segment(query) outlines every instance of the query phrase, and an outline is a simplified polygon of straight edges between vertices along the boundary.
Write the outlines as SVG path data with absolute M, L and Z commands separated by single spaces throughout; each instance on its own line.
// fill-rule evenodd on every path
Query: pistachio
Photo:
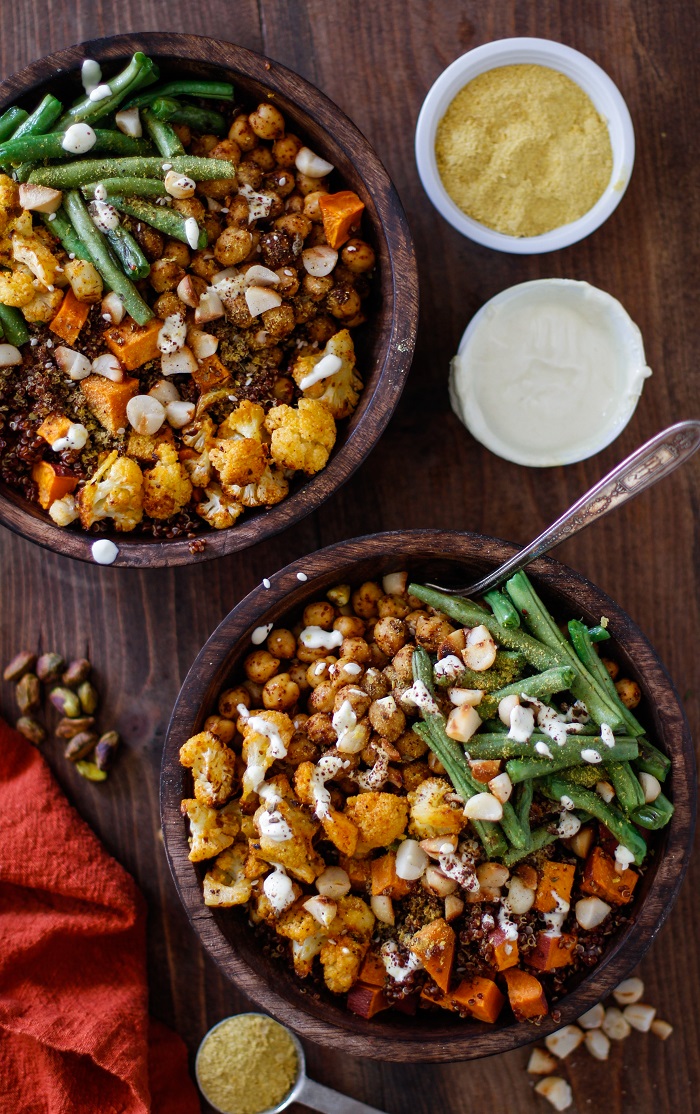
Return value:
M 102 770 L 93 762 L 79 760 L 75 762 L 75 767 L 82 777 L 88 780 L 97 782 L 106 780 L 107 776 L 106 772 Z
M 78 686 L 77 693 L 83 712 L 88 715 L 92 715 L 96 710 L 98 703 L 98 693 L 92 684 L 88 681 L 84 681 Z
M 38 677 L 33 673 L 25 673 L 17 684 L 15 689 L 17 703 L 21 713 L 24 715 L 38 708 L 40 704 L 40 685 Z
M 101 770 L 105 770 L 109 767 L 120 742 L 119 734 L 115 731 L 109 731 L 102 735 L 98 741 L 95 750 L 95 760 L 97 767 Z
M 37 746 L 46 740 L 46 732 L 43 726 L 36 720 L 28 716 L 22 716 L 16 722 L 15 726 L 18 732 L 24 736 L 28 741 Z
M 64 659 L 58 653 L 52 652 L 48 652 L 40 656 L 36 664 L 36 672 L 40 680 L 45 683 L 55 683 L 60 680 L 61 674 L 64 669 L 65 665 Z
M 91 663 L 86 659 L 78 659 L 71 662 L 62 677 L 63 685 L 74 688 L 89 678 L 91 670 Z
M 52 689 L 49 695 L 49 699 L 55 708 L 64 716 L 74 719 L 80 715 L 80 702 L 78 696 L 68 688 L 60 687 Z
M 74 762 L 87 756 L 96 744 L 97 740 L 97 736 L 94 732 L 84 731 L 75 735 L 72 739 L 68 741 L 64 750 L 64 757 Z
M 71 719 L 66 717 L 60 720 L 55 730 L 55 735 L 59 738 L 69 740 L 81 732 L 90 730 L 94 725 L 95 721 L 93 716 L 84 716 Z
M 19 681 L 23 675 L 33 669 L 36 661 L 36 655 L 29 651 L 20 651 L 7 665 L 3 673 L 3 679 L 8 682 Z
M 332 603 L 339 607 L 345 606 L 349 603 L 351 592 L 351 586 L 347 584 L 340 584 L 330 589 L 326 594 L 328 600 Z

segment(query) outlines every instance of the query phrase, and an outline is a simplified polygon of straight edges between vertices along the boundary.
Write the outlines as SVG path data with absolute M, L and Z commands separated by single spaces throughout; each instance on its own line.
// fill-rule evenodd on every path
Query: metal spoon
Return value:
M 278 1114 L 293 1103 L 298 1102 L 313 1110 L 328 1114 L 383 1114 L 383 1112 L 317 1083 L 306 1076 L 304 1051 L 298 1038 L 287 1027 L 275 1022 L 291 1039 L 295 1045 L 298 1061 L 298 1073 L 294 1084 L 289 1092 L 277 1106 L 260 1112 L 260 1114 Z M 195 1063 L 195 1076 L 200 1090 L 211 1106 L 221 1114 L 231 1114 L 217 1106 L 207 1094 L 199 1075 L 199 1059 L 202 1048 L 208 1037 L 227 1021 L 232 1019 L 227 1018 L 215 1025 L 205 1036 L 200 1045 Z M 236 1015 L 237 1017 L 252 1016 L 260 1016 L 252 1013 Z M 262 1062 L 260 1066 L 262 1073 L 267 1067 Z
M 455 588 L 448 588 L 433 584 L 427 585 L 450 595 L 471 596 L 481 595 L 560 543 L 650 487 L 668 475 L 693 455 L 700 446 L 700 420 L 686 420 L 673 425 L 649 440 L 602 479 L 531 543 L 499 567 L 475 583 Z

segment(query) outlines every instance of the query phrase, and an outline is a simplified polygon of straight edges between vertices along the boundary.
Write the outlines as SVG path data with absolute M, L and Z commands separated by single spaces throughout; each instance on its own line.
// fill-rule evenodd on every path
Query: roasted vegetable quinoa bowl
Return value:
M 479 536 L 420 531 L 372 536 L 338 544 L 291 565 L 239 604 L 209 640 L 182 687 L 165 744 L 161 790 L 164 837 L 175 880 L 195 930 L 227 974 L 260 1005 L 307 1037 L 382 1059 L 446 1060 L 491 1054 L 534 1040 L 578 1018 L 638 963 L 670 909 L 687 863 L 694 821 L 694 757 L 683 712 L 665 670 L 642 634 L 613 602 L 578 575 L 550 560 L 535 563 L 531 580 L 519 573 L 495 605 L 507 613 L 501 626 L 487 604 L 438 603 L 420 584 L 464 582 L 512 555 L 515 547 Z M 549 626 L 533 639 L 536 612 Z M 459 677 L 446 680 L 442 670 L 459 666 Z M 522 626 L 506 611 L 513 599 Z
M 415 264 L 405 217 L 386 173 L 364 138 L 331 102 L 296 75 L 241 48 L 194 37 L 148 34 L 99 40 L 42 60 L 3 84 L 0 120 L 0 312 L 4 334 L 0 348 L 0 521 L 41 544 L 84 560 L 99 559 L 92 543 L 107 538 L 116 565 L 173 565 L 238 550 L 288 526 L 318 506 L 367 456 L 391 416 L 410 366 L 417 313 Z

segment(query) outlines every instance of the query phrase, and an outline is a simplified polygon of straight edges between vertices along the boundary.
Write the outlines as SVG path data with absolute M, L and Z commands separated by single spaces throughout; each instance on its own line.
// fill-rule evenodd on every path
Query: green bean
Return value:
M 495 589 L 484 594 L 484 598 L 489 604 L 496 619 L 506 628 L 513 629 L 520 627 L 520 616 L 510 600 L 504 593 L 497 589 Z
M 55 214 L 40 214 L 42 221 L 53 235 L 58 239 L 68 254 L 85 261 L 93 262 L 91 256 L 87 248 L 75 231 L 63 208 L 59 207 Z
M 151 89 L 147 92 L 129 100 L 127 107 L 139 107 L 150 104 L 154 99 L 166 97 L 195 96 L 200 98 L 231 101 L 234 97 L 233 85 L 224 82 L 200 81 L 183 79 L 173 81 Z
M 660 782 L 664 782 L 671 767 L 671 760 L 645 738 L 638 738 L 639 756 L 635 763 L 635 768 L 640 771 L 649 773 L 656 777 Z
M 609 640 L 611 637 L 610 633 L 607 628 L 599 624 L 588 628 L 587 627 L 589 636 L 592 642 L 600 642 Z
M 0 117 L 0 143 L 4 142 L 12 136 L 20 125 L 27 119 L 29 114 L 23 109 L 16 106 L 11 106 Z
M 525 656 L 518 652 L 506 650 L 498 650 L 494 664 L 490 669 L 478 672 L 464 666 L 460 674 L 456 678 L 450 675 L 436 675 L 434 679 L 436 684 L 441 687 L 455 687 L 478 688 L 488 692 L 493 692 L 516 680 L 523 675 L 526 664 Z
M 641 827 L 651 830 L 657 830 L 666 826 L 670 821 L 675 808 L 664 794 L 660 793 L 654 801 L 640 806 L 632 813 L 631 819 Z
M 504 865 L 511 867 L 529 855 L 537 851 L 554 842 L 559 838 L 557 834 L 549 831 L 548 828 L 544 826 L 534 830 L 531 834 L 528 847 L 524 849 L 511 849 L 507 851 L 503 857 L 503 861 Z
M 25 320 L 19 309 L 4 305 L 0 303 L 0 321 L 7 343 L 11 344 L 18 347 L 29 340 L 29 333 L 26 326 Z
M 644 804 L 644 792 L 628 761 L 605 763 L 608 779 L 614 788 L 618 804 L 628 816 L 637 808 Z
M 58 121 L 53 131 L 63 132 L 74 123 L 85 122 L 92 124 L 116 111 L 124 99 L 158 78 L 158 68 L 153 61 L 141 52 L 136 52 L 123 71 L 109 79 L 108 83 L 112 95 L 101 100 L 94 101 L 87 95 L 79 99 Z
M 587 765 L 568 767 L 562 775 L 576 784 L 586 788 L 592 788 L 602 780 L 604 780 L 604 774 L 597 765 Z M 529 784 L 529 782 L 525 782 L 521 784 Z
M 618 710 L 630 735 L 641 735 L 645 733 L 643 727 L 632 713 L 622 702 L 616 689 L 612 678 L 597 653 L 588 628 L 581 622 L 577 620 L 572 620 L 567 624 L 573 647 L 581 662 L 598 682 L 608 698 Z
M 150 104 L 150 110 L 157 119 L 176 124 L 185 124 L 199 133 L 221 135 L 226 132 L 226 121 L 223 115 L 219 112 L 188 104 L 184 105 L 174 99 L 166 98 L 158 98 Z
M 568 796 L 576 809 L 580 808 L 606 826 L 616 839 L 632 853 L 636 864 L 641 865 L 646 855 L 646 845 L 643 838 L 617 808 L 604 802 L 597 793 L 568 782 L 563 778 L 552 777 L 545 779 L 542 789 L 545 794 L 555 800 L 560 801 L 563 796 Z
M 115 159 L 84 159 L 71 163 L 37 169 L 30 176 L 30 181 L 60 189 L 77 187 L 106 178 L 142 176 L 162 179 L 163 173 L 163 157 L 139 157 Z M 233 165 L 227 161 L 186 155 L 168 160 L 176 173 L 201 181 L 232 177 L 234 173 Z
M 154 316 L 153 312 L 130 281 L 122 272 L 111 256 L 106 240 L 94 224 L 89 214 L 82 197 L 78 191 L 70 190 L 64 196 L 64 207 L 77 233 L 87 248 L 94 264 L 110 287 L 121 297 L 127 311 L 138 324 L 144 325 Z
M 625 721 L 613 702 L 609 700 L 605 691 L 584 666 L 535 591 L 525 573 L 519 572 L 507 581 L 506 590 L 532 634 L 543 642 L 561 658 L 559 664 L 569 664 L 575 669 L 575 675 L 570 687 L 574 696 L 585 704 L 590 715 L 599 724 L 607 724 L 614 730 L 622 729 Z
M 17 129 L 12 136 L 12 142 L 16 141 L 25 136 L 43 134 L 49 131 L 62 111 L 62 104 L 58 99 L 50 94 L 47 94 L 34 111 Z
M 524 757 L 531 761 L 543 764 L 543 768 L 559 758 L 566 759 L 564 765 L 583 764 L 580 751 L 592 748 L 601 754 L 604 766 L 610 761 L 620 761 L 636 757 L 638 751 L 636 738 L 617 736 L 613 747 L 607 747 L 598 736 L 580 736 L 569 735 L 566 742 L 560 746 L 554 743 L 548 735 L 535 731 L 527 742 L 522 742 L 512 739 L 508 735 L 495 733 L 489 734 L 481 732 L 473 737 L 466 746 L 471 760 L 500 760 Z M 534 751 L 535 744 L 539 742 L 547 743 L 555 759 L 541 758 Z
M 480 625 L 484 625 L 498 642 L 506 648 L 522 652 L 526 659 L 538 672 L 566 663 L 560 654 L 555 652 L 520 629 L 510 629 L 502 626 L 492 614 L 479 608 L 470 601 L 416 584 L 411 584 L 408 589 L 409 593 L 466 626 L 472 627 Z
M 580 753 L 597 741 L 589 737 L 584 740 L 586 745 L 582 747 L 579 743 L 569 742 L 560 747 L 552 745 L 552 758 L 517 757 L 507 761 L 506 769 L 514 785 L 526 779 L 554 773 L 572 766 L 584 765 L 585 760 Z M 598 753 L 604 753 L 606 762 L 625 761 L 635 758 L 638 752 L 636 740 L 629 738 L 617 737 L 613 747 L 606 747 L 600 743 L 597 747 Z M 476 748 L 471 748 L 469 753 L 475 756 Z M 602 764 L 592 763 L 598 768 L 604 768 Z
M 567 690 L 574 678 L 574 670 L 568 666 L 561 666 L 520 679 L 493 693 L 485 695 L 477 707 L 478 712 L 483 720 L 497 715 L 500 701 L 509 696 L 519 696 L 526 695 L 546 702 L 553 694 Z
M 144 255 L 135 239 L 121 224 L 105 233 L 106 238 L 114 254 L 119 260 L 126 275 L 132 279 L 139 279 L 146 278 L 150 273 L 150 264 Z
M 111 197 L 110 202 L 114 207 L 131 216 L 150 225 L 170 238 L 179 240 L 191 247 L 186 230 L 186 218 L 176 210 L 151 204 L 140 198 L 127 198 Z M 208 240 L 206 230 L 199 228 L 198 248 L 206 247 Z
M 529 844 L 531 839 L 530 818 L 530 811 L 532 804 L 534 792 L 533 780 L 528 780 L 515 787 L 514 796 L 514 808 L 519 822 L 522 829 L 526 835 Z
M 117 178 L 109 178 L 87 184 L 81 187 L 81 191 L 86 198 L 95 199 L 95 192 L 99 186 L 107 197 L 118 196 L 128 197 L 143 196 L 151 197 L 155 196 L 168 197 L 163 181 L 153 178 L 119 177 Z
M 34 160 L 70 158 L 70 152 L 66 151 L 62 145 L 64 137 L 61 133 L 50 133 L 46 135 L 27 135 L 19 139 L 12 139 L 0 146 L 0 164 L 6 166 Z M 117 131 L 97 129 L 95 142 L 91 150 L 119 155 L 130 156 L 147 155 L 152 149 L 147 140 L 134 138 Z
M 141 112 L 142 118 L 152 142 L 164 158 L 169 159 L 175 156 L 184 156 L 185 152 L 184 147 L 173 129 L 167 122 L 157 119 L 149 109 L 145 108 Z

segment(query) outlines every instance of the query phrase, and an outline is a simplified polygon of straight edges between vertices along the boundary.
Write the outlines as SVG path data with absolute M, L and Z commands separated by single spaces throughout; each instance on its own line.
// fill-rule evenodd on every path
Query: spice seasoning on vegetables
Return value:
M 257 1114 L 276 1107 L 289 1092 L 296 1081 L 299 1069 L 298 1057 L 292 1038 L 283 1027 L 268 1017 L 255 1014 L 246 1014 L 227 1019 L 210 1032 L 201 1046 L 197 1061 L 197 1079 L 206 1099 L 226 1114 Z
M 569 77 L 545 66 L 530 64 L 498 67 L 473 79 L 456 95 L 438 126 L 436 140 L 437 167 L 448 194 L 467 215 L 498 232 L 520 237 L 539 235 L 580 218 L 593 207 L 609 183 L 612 170 L 612 150 L 607 127 L 588 95 Z

